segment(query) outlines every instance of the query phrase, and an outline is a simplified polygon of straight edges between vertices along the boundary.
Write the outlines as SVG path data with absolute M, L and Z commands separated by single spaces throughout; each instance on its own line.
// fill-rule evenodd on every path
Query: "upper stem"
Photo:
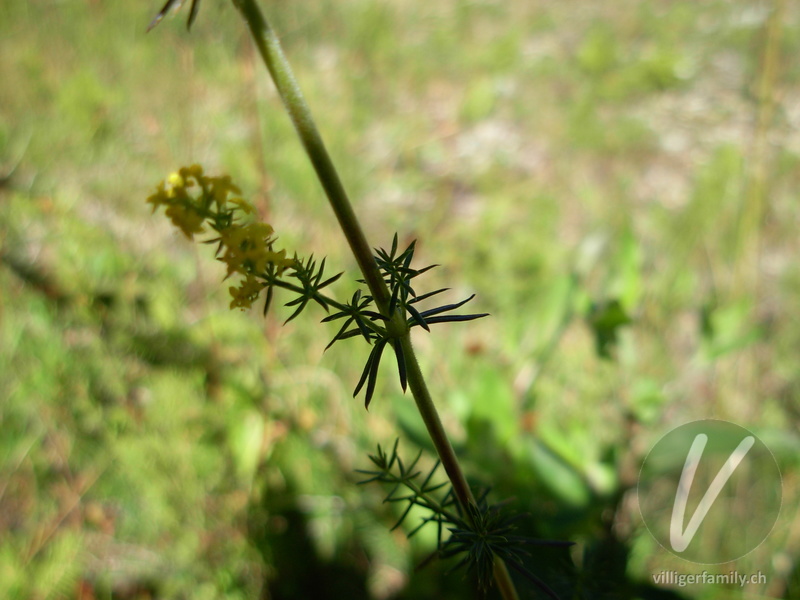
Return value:
M 385 314 L 388 310 L 389 300 L 389 291 L 375 263 L 372 252 L 339 177 L 316 126 L 310 111 L 281 47 L 277 34 L 264 18 L 255 0 L 234 0 L 245 19 L 260 53 L 269 71 L 284 105 L 293 123 L 317 174 L 369 288 L 381 312 Z

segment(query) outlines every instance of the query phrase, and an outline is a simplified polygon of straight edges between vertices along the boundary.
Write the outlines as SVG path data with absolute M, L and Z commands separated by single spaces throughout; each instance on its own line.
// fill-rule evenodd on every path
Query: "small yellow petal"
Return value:
M 240 209 L 246 214 L 252 214 L 255 210 L 251 204 L 245 200 L 241 198 L 233 198 L 228 201 L 235 205 Z
M 241 281 L 239 287 L 229 287 L 229 292 L 232 298 L 230 305 L 231 309 L 239 307 L 243 310 L 250 307 L 256 299 L 265 285 L 251 276 Z
M 184 178 L 177 172 L 173 172 L 168 176 L 167 182 L 173 187 L 184 187 L 185 183 Z
M 203 174 L 203 169 L 201 165 L 197 164 L 192 164 L 191 166 L 184 168 L 187 174 L 194 177 L 201 177 Z
M 181 229 L 188 239 L 193 239 L 193 234 L 204 232 L 202 225 L 203 221 L 203 217 L 194 211 L 188 210 L 183 206 L 179 205 L 172 205 L 165 211 L 167 216 L 172 220 L 173 224 Z

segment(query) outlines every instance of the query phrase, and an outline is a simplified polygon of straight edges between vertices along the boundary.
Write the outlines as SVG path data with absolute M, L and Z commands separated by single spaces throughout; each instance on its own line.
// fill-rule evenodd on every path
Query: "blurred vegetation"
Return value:
M 566 598 L 800 598 L 800 437 L 800 235 L 800 61 L 800 4 L 784 1 L 454 2 L 265 2 L 374 245 L 388 245 L 394 230 L 417 242 L 419 264 L 442 263 L 430 276 L 430 287 L 454 286 L 453 300 L 475 291 L 474 309 L 493 317 L 414 338 L 435 396 L 470 477 L 528 516 L 524 534 L 578 542 L 569 550 L 537 549 L 530 568 Z M 355 268 L 294 134 L 230 3 L 206 0 L 191 35 L 180 17 L 143 34 L 160 5 L 89 0 L 14 0 L 0 6 L 0 331 L 0 591 L 4 598 L 477 598 L 472 581 L 443 560 L 413 571 L 436 548 L 435 532 L 388 531 L 401 507 L 380 504 L 386 491 L 354 485 L 370 451 L 401 436 L 400 449 L 410 456 L 429 445 L 412 403 L 390 377 L 381 378 L 369 414 L 350 395 L 366 356 L 323 350 L 335 330 L 306 317 L 281 328 L 287 310 L 268 317 L 229 311 L 223 267 L 148 212 L 144 199 L 168 172 L 193 161 L 233 175 L 290 249 L 327 256 L 330 269 L 348 271 L 338 286 L 344 299 L 354 291 Z M 749 427 L 773 450 L 784 475 L 784 509 L 768 541 L 735 564 L 698 566 L 678 560 L 658 546 L 643 525 L 634 501 L 637 470 L 651 445 L 674 425 L 710 416 Z M 664 570 L 726 572 L 765 572 L 767 585 L 655 587 L 650 574 Z

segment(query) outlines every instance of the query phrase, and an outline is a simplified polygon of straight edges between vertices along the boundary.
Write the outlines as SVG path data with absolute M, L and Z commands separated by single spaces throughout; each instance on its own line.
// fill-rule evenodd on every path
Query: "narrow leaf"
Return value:
M 317 288 L 318 290 L 323 288 L 333 283 L 339 279 L 343 274 L 343 272 L 342 272 L 331 277 L 324 282 L 318 285 Z
M 400 526 L 407 516 L 411 510 L 414 505 L 414 500 L 410 501 L 407 507 L 393 527 L 389 530 L 394 531 Z
M 434 264 L 415 271 L 415 277 L 425 273 L 426 272 L 430 270 L 440 266 L 439 264 Z
M 380 361 L 383 350 L 386 344 L 386 340 L 381 340 L 376 343 L 374 350 L 375 354 L 375 358 L 371 366 L 367 386 L 365 398 L 365 408 L 368 409 L 370 403 L 375 389 Z
M 263 312 L 263 316 L 266 317 L 272 300 L 273 294 L 273 288 L 270 284 L 267 288 L 266 298 L 265 300 Z
M 474 298 L 475 294 L 460 302 L 453 304 L 443 306 L 428 310 L 421 313 L 424 317 L 426 317 L 454 310 L 459 308 Z
M 149 25 L 146 31 L 148 32 L 154 28 L 163 18 L 176 3 L 179 0 L 168 0 L 159 12 L 154 18 Z
M 190 30 L 197 16 L 199 9 L 200 0 L 193 0 L 192 3 L 189 16 L 187 22 L 187 30 Z
M 329 312 L 329 310 L 327 302 L 321 296 L 315 295 L 311 298 L 327 312 Z
M 401 344 L 397 341 L 393 341 L 392 345 L 394 349 L 397 362 L 401 386 L 404 393 L 406 392 L 407 386 L 407 375 L 404 355 Z
M 330 322 L 347 316 L 350 314 L 341 310 L 340 312 L 332 314 L 326 317 L 321 320 L 322 323 Z
M 324 351 L 326 351 L 337 341 L 345 338 L 343 337 L 346 332 L 347 327 L 349 326 L 352 321 L 352 319 L 347 320 L 334 337 L 325 348 Z M 352 333 L 356 335 L 360 332 L 357 330 L 352 330 Z
M 309 298 L 301 297 L 302 302 L 290 317 L 285 320 L 284 325 L 285 325 L 292 320 L 298 316 L 303 310 L 307 304 Z M 298 302 L 294 301 L 285 305 L 290 306 L 295 304 Z
M 426 321 L 428 324 L 432 324 L 448 322 L 462 322 L 469 321 L 489 316 L 489 313 L 484 313 L 482 314 L 460 315 L 441 316 L 437 317 L 427 318 Z
M 414 297 L 409 303 L 416 303 L 422 301 L 440 293 L 442 293 L 449 290 L 451 288 L 443 288 L 418 296 Z
M 370 370 L 375 354 L 376 346 L 372 350 L 369 355 L 361 376 L 353 393 L 353 397 L 356 397 L 365 383 L 369 375 Z
M 415 324 L 420 326 L 427 331 L 431 331 L 426 320 L 411 304 L 406 304 L 406 310 L 410 313 L 412 318 L 408 320 L 409 326 Z

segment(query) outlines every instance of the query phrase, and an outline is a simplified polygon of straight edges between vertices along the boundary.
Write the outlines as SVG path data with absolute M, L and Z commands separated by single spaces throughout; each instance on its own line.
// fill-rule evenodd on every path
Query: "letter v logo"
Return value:
M 699 564 L 719 564 L 734 561 L 749 553 L 767 539 L 781 512 L 782 486 L 780 469 L 770 450 L 758 436 L 743 427 L 727 421 L 707 419 L 683 424 L 669 431 L 654 444 L 642 463 L 638 485 L 638 503 L 644 524 L 659 544 L 667 551 L 683 559 Z
M 693 481 L 709 436 L 699 433 L 695 438 L 687 456 L 676 493 L 670 525 L 670 543 L 675 552 L 683 552 L 689 545 L 722 489 L 754 444 L 756 439 L 752 436 L 748 436 L 744 438 L 733 452 L 715 477 L 699 504 L 684 531 L 682 529 L 687 504 Z

